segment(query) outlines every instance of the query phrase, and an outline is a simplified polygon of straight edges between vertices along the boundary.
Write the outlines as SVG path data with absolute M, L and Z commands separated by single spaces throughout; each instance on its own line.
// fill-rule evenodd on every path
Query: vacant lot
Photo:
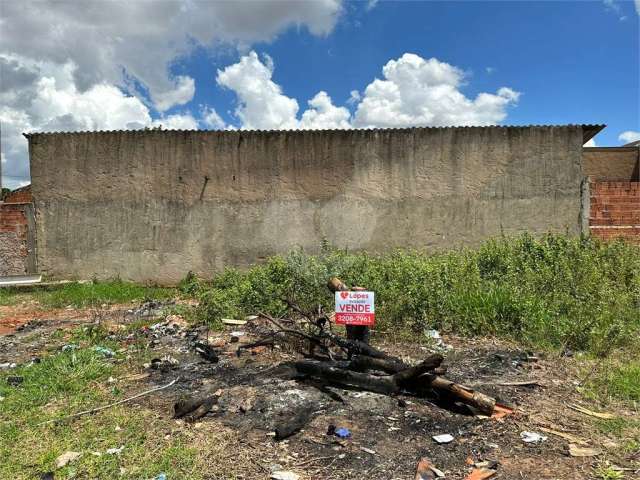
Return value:
M 499 461 L 494 479 L 596 479 L 637 478 L 640 465 L 640 364 L 636 337 L 640 324 L 640 257 L 638 249 L 620 244 L 603 245 L 552 237 L 538 241 L 525 238 L 492 242 L 479 249 L 434 256 L 409 251 L 378 257 L 329 250 L 314 258 L 295 252 L 244 272 L 230 270 L 207 282 L 190 277 L 177 289 L 148 288 L 120 282 L 72 284 L 52 290 L 0 290 L 0 478 L 71 478 L 194 479 L 269 478 L 274 471 L 290 471 L 305 479 L 412 479 L 419 459 L 426 456 L 450 479 L 465 479 L 477 461 Z M 488 419 L 435 398 L 393 397 L 335 387 L 325 390 L 295 377 L 289 364 L 301 355 L 295 345 L 248 349 L 237 356 L 237 347 L 260 338 L 260 319 L 232 327 L 220 321 L 265 311 L 276 316 L 292 316 L 283 299 L 294 300 L 305 307 L 330 306 L 331 298 L 324 284 L 330 275 L 376 290 L 379 324 L 371 342 L 409 362 L 417 362 L 433 351 L 444 352 L 448 378 L 490 394 L 516 412 L 501 419 Z M 172 419 L 175 400 L 216 393 L 218 404 L 195 424 Z M 283 414 L 302 409 L 312 413 L 304 430 L 281 442 L 271 435 Z M 214 346 L 220 358 L 215 364 L 194 351 L 198 340 Z M 350 438 L 341 439 L 326 432 L 330 425 L 350 429 Z M 545 435 L 546 441 L 525 443 L 520 434 L 528 431 Z M 446 433 L 455 437 L 451 443 L 437 444 L 431 436 Z M 105 405 L 113 405 L 101 411 L 69 419 L 64 417 Z M 55 463 L 64 452 L 77 452 L 64 467 Z M 166 385 L 171 385 L 123 403 L 111 404 Z M 442 332 L 442 341 L 433 339 L 433 328 Z

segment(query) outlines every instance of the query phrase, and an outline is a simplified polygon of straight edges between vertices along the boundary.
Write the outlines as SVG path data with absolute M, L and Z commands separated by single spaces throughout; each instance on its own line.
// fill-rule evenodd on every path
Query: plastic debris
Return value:
M 491 416 L 492 419 L 499 420 L 505 417 L 514 413 L 514 411 L 512 408 L 496 403 L 494 407 L 494 410 Z
M 368 453 L 372 455 L 375 455 L 376 453 L 376 451 L 365 447 L 360 447 L 360 449 L 366 453 Z
M 167 477 L 165 473 L 161 473 L 154 477 L 154 480 L 167 480 Z
M 445 343 L 441 336 L 440 331 L 432 329 L 425 330 L 425 336 L 433 340 L 435 346 L 443 350 L 449 350 L 453 348 L 453 347 Z
M 78 459 L 83 453 L 71 451 L 67 451 L 62 454 L 56 459 L 55 463 L 57 469 L 64 468 L 68 464 Z
M 93 350 L 101 354 L 106 357 L 114 357 L 116 353 L 112 350 L 108 348 L 100 346 L 95 346 Z
M 76 344 L 67 344 L 62 347 L 62 352 L 72 351 L 77 349 L 80 347 Z
M 574 457 L 588 457 L 601 455 L 603 453 L 602 450 L 595 448 L 581 447 L 574 444 L 569 444 L 569 454 Z
M 464 480 L 484 480 L 494 476 L 497 472 L 496 470 L 485 468 L 475 468 Z
M 436 435 L 432 437 L 434 441 L 435 441 L 439 444 L 446 444 L 451 442 L 455 439 L 452 435 L 448 434 L 442 434 L 440 435 Z
M 116 448 L 111 448 L 106 450 L 106 454 L 113 455 L 118 455 L 123 451 L 124 447 L 124 444 L 123 446 Z
M 297 480 L 301 477 L 300 476 L 290 471 L 274 471 L 271 475 L 270 479 L 275 480 Z
M 17 365 L 16 363 L 12 363 L 6 362 L 8 363 L 1 363 L 0 365 L 0 369 L 11 369 L 16 367 Z
M 414 480 L 434 480 L 438 477 L 438 473 L 443 473 L 436 469 L 435 467 L 429 459 L 423 456 L 419 461 L 417 466 L 415 475 Z
M 340 427 L 335 429 L 335 435 L 339 438 L 348 438 L 352 435 L 349 429 L 342 427 Z
M 535 443 L 535 444 L 543 442 L 547 440 L 547 437 L 538 433 L 534 432 L 523 431 L 520 435 L 521 439 L 526 443 Z
M 230 325 L 245 325 L 247 322 L 247 320 L 229 319 L 224 318 L 221 320 L 223 324 Z

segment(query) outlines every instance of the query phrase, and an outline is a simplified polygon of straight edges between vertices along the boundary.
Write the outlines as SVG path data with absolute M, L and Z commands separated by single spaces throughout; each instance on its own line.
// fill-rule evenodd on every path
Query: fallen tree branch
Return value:
M 140 393 L 122 400 L 106 405 L 67 416 L 58 419 L 54 419 L 39 423 L 37 426 L 53 423 L 57 423 L 74 419 L 84 415 L 93 414 L 98 412 L 115 406 L 120 405 L 144 396 L 170 387 L 176 383 L 179 379 L 178 377 L 164 386 L 154 388 Z

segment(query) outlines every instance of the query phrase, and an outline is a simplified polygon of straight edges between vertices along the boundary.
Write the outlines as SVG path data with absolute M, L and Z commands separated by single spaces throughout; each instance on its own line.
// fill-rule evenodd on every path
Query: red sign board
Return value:
M 375 322 L 374 292 L 364 291 L 339 291 L 335 293 L 335 320 L 337 324 L 350 325 L 374 326 Z

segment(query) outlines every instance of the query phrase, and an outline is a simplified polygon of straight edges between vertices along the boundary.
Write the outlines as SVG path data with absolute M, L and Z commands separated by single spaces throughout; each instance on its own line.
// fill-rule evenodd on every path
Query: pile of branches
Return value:
M 306 358 L 295 362 L 293 366 L 302 381 L 308 381 L 321 388 L 331 385 L 389 395 L 406 394 L 420 397 L 435 398 L 451 406 L 462 403 L 485 415 L 491 416 L 497 409 L 495 399 L 445 378 L 446 368 L 442 365 L 443 355 L 433 353 L 416 365 L 409 365 L 400 359 L 368 344 L 368 327 L 358 326 L 346 326 L 347 338 L 337 335 L 332 329 L 331 317 L 320 308 L 316 312 L 308 313 L 291 301 L 285 300 L 292 315 L 288 318 L 275 318 L 263 312 L 258 314 L 265 322 L 252 322 L 253 328 L 260 339 L 254 343 L 239 345 L 237 352 L 238 357 L 243 350 L 264 346 L 273 346 L 277 343 L 283 346 L 292 346 Z M 183 418 L 188 421 L 194 421 L 205 415 L 218 401 L 221 390 L 212 395 L 196 398 L 180 399 L 174 406 L 174 418 Z M 276 428 L 276 439 L 286 438 L 301 428 L 309 419 L 307 411 L 286 420 Z M 334 278 L 327 283 L 331 291 L 349 290 L 347 286 L 338 279 Z M 217 358 L 211 346 L 199 344 L 203 352 Z M 362 289 L 354 286 L 354 290 Z
M 421 397 L 436 397 L 454 403 L 463 403 L 486 415 L 493 415 L 496 403 L 495 399 L 444 378 L 446 368 L 442 366 L 443 356 L 439 354 L 432 354 L 416 365 L 411 365 L 368 344 L 368 327 L 347 327 L 347 339 L 333 332 L 331 318 L 320 308 L 314 313 L 305 312 L 293 302 L 285 300 L 295 316 L 277 319 L 261 311 L 258 315 L 269 323 L 271 328 L 262 334 L 262 338 L 257 342 L 239 347 L 238 354 L 241 350 L 277 343 L 295 343 L 306 358 L 295 362 L 294 366 L 300 377 L 326 385 L 333 385 L 391 395 L 403 393 Z M 348 290 L 347 286 L 338 279 L 332 278 L 327 285 L 331 291 Z

